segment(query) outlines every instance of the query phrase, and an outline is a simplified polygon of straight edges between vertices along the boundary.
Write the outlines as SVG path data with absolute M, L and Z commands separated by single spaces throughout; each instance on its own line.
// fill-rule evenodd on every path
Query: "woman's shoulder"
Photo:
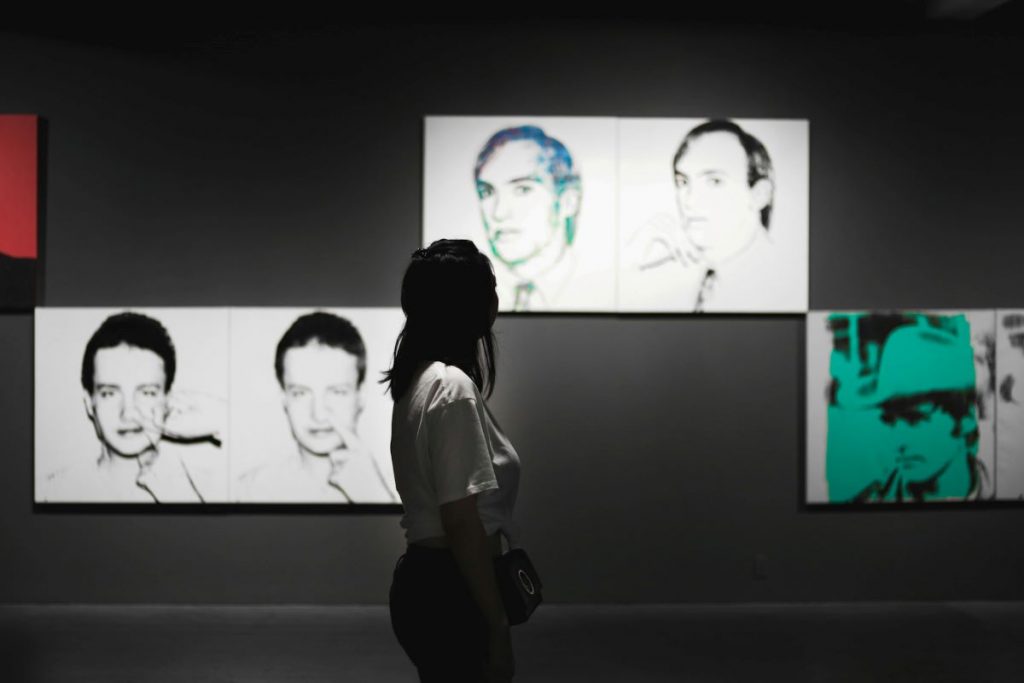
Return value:
M 444 405 L 460 399 L 470 398 L 479 399 L 479 391 L 474 382 L 463 370 L 454 365 L 449 365 L 439 361 L 433 361 L 425 367 L 419 379 L 419 384 L 429 386 L 434 400 L 430 402 L 435 405 Z

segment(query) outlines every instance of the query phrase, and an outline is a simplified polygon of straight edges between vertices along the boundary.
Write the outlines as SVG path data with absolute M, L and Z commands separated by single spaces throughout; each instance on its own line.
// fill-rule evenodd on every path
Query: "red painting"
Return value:
M 28 308 L 34 305 L 36 262 L 38 254 L 37 224 L 38 220 L 38 117 L 33 115 L 0 115 L 0 308 Z

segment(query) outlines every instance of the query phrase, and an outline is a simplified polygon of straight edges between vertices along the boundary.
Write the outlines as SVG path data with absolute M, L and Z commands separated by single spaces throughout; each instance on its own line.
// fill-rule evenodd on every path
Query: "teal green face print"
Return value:
M 919 313 L 847 313 L 831 315 L 827 320 L 832 339 L 826 456 L 826 473 L 830 502 L 912 501 L 965 499 L 973 492 L 979 434 L 975 402 L 976 382 L 970 325 L 964 315 L 931 315 Z

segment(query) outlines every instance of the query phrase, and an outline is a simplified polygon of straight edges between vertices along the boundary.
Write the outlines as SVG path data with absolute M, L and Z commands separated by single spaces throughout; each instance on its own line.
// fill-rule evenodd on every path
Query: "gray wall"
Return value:
M 37 112 L 48 119 L 46 305 L 397 305 L 400 276 L 420 233 L 422 115 L 523 113 L 553 115 L 800 117 L 811 120 L 811 302 L 813 308 L 1018 306 L 1024 304 L 1020 262 L 1024 239 L 1019 217 L 1022 139 L 1020 39 L 961 35 L 910 36 L 695 27 L 494 28 L 378 28 L 208 41 L 179 50 L 126 50 L 11 36 L 0 38 L 0 112 Z M 492 405 L 523 456 L 520 520 L 552 602 L 1024 599 L 1022 507 L 842 510 L 805 509 L 802 501 L 803 321 L 799 316 L 633 317 L 599 316 L 501 317 L 499 383 Z M 32 315 L 0 316 L 0 448 L 7 469 L 0 481 L 0 602 L 382 602 L 403 541 L 395 514 L 291 511 L 63 512 L 32 506 Z M 767 580 L 753 579 L 753 557 L 767 557 Z

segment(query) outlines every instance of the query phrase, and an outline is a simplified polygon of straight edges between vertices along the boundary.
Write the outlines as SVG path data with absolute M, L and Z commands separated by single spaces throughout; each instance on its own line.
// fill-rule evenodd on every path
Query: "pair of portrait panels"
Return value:
M 35 498 L 37 502 L 96 503 L 288 503 L 397 504 L 389 451 L 391 402 L 379 381 L 390 364 L 392 347 L 404 321 L 400 309 L 187 308 L 113 309 L 87 308 L 41 308 L 36 310 L 35 387 Z
M 808 236 L 809 134 L 806 120 L 734 119 L 656 119 L 579 117 L 436 117 L 425 118 L 423 245 L 441 238 L 468 238 L 493 259 L 502 311 L 643 313 L 647 312 L 804 313 L 808 306 Z

